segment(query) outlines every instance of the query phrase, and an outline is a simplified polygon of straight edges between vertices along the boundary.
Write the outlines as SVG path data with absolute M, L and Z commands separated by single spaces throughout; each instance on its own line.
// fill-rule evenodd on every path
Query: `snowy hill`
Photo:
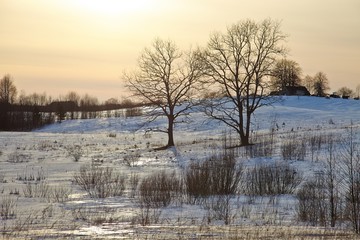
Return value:
M 158 132 L 146 132 L 147 129 L 166 128 L 166 118 L 161 118 L 141 128 L 146 121 L 145 117 L 102 118 L 86 120 L 69 120 L 47 126 L 32 132 L 0 132 L 0 205 L 9 208 L 1 213 L 2 232 L 10 237 L 52 239 L 105 239 L 110 238 L 137 239 L 197 239 L 203 235 L 212 239 L 255 239 L 272 236 L 276 239 L 296 239 L 306 233 L 310 236 L 336 236 L 350 236 L 346 239 L 355 239 L 349 230 L 350 222 L 346 220 L 330 231 L 326 228 L 320 228 L 314 223 L 299 220 L 298 208 L 300 204 L 296 191 L 272 195 L 249 193 L 245 187 L 256 186 L 251 178 L 252 170 L 267 167 L 267 171 L 279 170 L 277 174 L 284 173 L 300 179 L 296 184 L 297 189 L 326 171 L 326 164 L 329 157 L 329 142 L 333 141 L 335 147 L 345 148 L 350 144 L 344 144 L 342 136 L 349 136 L 348 126 L 352 125 L 355 130 L 352 138 L 360 147 L 360 101 L 311 97 L 284 97 L 275 104 L 258 109 L 253 117 L 252 128 L 256 145 L 236 149 L 235 166 L 244 168 L 236 194 L 223 196 L 212 195 L 205 197 L 198 203 L 187 200 L 186 175 L 193 163 L 201 163 L 224 151 L 225 125 L 207 118 L 202 112 L 194 110 L 187 120 L 175 126 L 175 147 L 162 151 L 153 150 L 166 144 L 166 134 Z M 146 209 L 143 204 L 139 185 L 149 176 L 166 172 L 172 177 L 151 186 L 178 179 L 183 185 L 175 200 L 165 207 Z M 75 176 L 82 176 L 94 185 L 91 170 L 99 177 L 106 168 L 108 172 L 109 182 L 103 180 L 101 189 L 125 177 L 124 193 L 104 198 L 93 196 L 76 181 Z M 346 174 L 341 167 L 336 176 L 342 181 L 338 190 L 344 195 Z M 226 219 L 232 224 L 224 225 L 224 211 L 231 214 Z M 151 216 L 146 226 L 141 226 L 146 216 Z M 337 165 L 343 164 L 338 154 Z M 111 171 L 121 177 L 111 177 Z M 202 184 L 202 177 L 195 186 Z M 204 170 L 200 166 L 193 171 Z M 309 224 L 317 226 L 302 228 Z M 160 194 L 156 190 L 155 199 Z M 317 212 L 313 209 L 305 212 Z
M 315 97 L 292 97 L 282 97 L 280 101 L 270 106 L 265 106 L 256 110 L 253 120 L 253 130 L 269 130 L 272 124 L 277 124 L 279 128 L 294 129 L 324 128 L 327 129 L 350 125 L 351 123 L 356 124 L 360 124 L 360 101 L 351 99 L 330 99 Z M 143 131 L 149 128 L 155 129 L 156 128 L 165 127 L 166 123 L 165 118 L 141 127 L 147 120 L 143 117 L 132 117 L 130 118 L 105 118 L 85 120 L 71 120 L 65 121 L 60 124 L 52 124 L 36 131 L 36 132 L 59 133 L 95 133 L 126 132 Z M 190 123 L 177 125 L 174 131 L 216 131 L 224 129 L 224 125 L 220 124 L 209 119 L 200 112 L 194 112 L 190 117 Z

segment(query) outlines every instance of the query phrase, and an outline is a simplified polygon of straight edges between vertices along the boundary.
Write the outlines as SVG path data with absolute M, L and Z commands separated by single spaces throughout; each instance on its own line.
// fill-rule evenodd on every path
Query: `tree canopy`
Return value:
M 159 130 L 168 133 L 168 142 L 166 147 L 174 146 L 174 136 L 173 131 L 176 120 L 179 116 L 185 115 L 192 105 L 192 97 L 195 93 L 194 88 L 201 75 L 200 67 L 197 62 L 196 54 L 192 52 L 187 53 L 178 49 L 175 43 L 166 40 L 156 39 L 153 43 L 150 48 L 145 48 L 139 58 L 138 65 L 138 71 L 128 74 L 124 76 L 127 81 L 127 87 L 130 89 L 134 96 L 157 107 L 158 108 L 149 112 L 149 117 L 153 120 L 161 116 L 165 116 L 168 121 L 167 129 Z
M 282 59 L 277 61 L 272 71 L 271 82 L 271 86 L 272 90 L 276 91 L 280 91 L 285 89 L 285 87 L 293 87 L 301 85 L 301 75 L 302 71 L 298 63 L 292 60 L 284 59 Z
M 17 89 L 12 78 L 9 74 L 6 74 L 0 81 L 0 102 L 4 103 L 8 103 L 12 104 L 15 102 L 17 94 Z
M 219 94 L 224 97 L 209 101 L 204 104 L 206 114 L 215 119 L 224 123 L 233 129 L 239 134 L 241 145 L 246 145 L 250 144 L 249 138 L 250 136 L 251 116 L 257 109 L 265 104 L 268 97 L 266 93 L 269 87 L 268 79 L 271 74 L 277 58 L 284 55 L 286 51 L 282 44 L 286 37 L 282 32 L 280 28 L 280 23 L 269 19 L 258 22 L 250 20 L 241 21 L 228 27 L 226 33 L 215 33 L 211 36 L 207 46 L 202 53 L 202 60 L 204 67 L 204 75 L 208 77 L 208 82 L 219 89 Z

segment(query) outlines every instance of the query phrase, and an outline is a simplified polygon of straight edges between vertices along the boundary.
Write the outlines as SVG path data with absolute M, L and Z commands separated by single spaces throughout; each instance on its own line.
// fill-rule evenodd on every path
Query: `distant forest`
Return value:
M 90 119 L 100 117 L 123 117 L 136 116 L 142 113 L 139 107 L 147 104 L 136 103 L 128 99 L 120 101 L 114 98 L 109 99 L 103 103 L 99 103 L 97 98 L 86 94 L 82 96 L 73 91 L 70 92 L 64 96 L 60 96 L 58 99 L 54 99 L 45 93 L 41 94 L 35 93 L 27 95 L 23 92 L 18 96 L 16 87 L 10 75 L 5 75 L 0 82 L 0 131 L 30 131 L 34 129 L 39 128 L 45 125 L 70 119 Z
M 4 103 L 0 103 L 0 131 L 30 131 L 48 124 L 51 124 L 56 122 L 60 123 L 64 120 L 75 119 L 89 119 L 101 117 L 127 117 L 141 115 L 141 109 L 137 108 L 142 104 L 105 104 L 89 106 L 78 106 L 75 102 L 69 101 L 55 101 L 45 106 L 37 105 L 27 105 Z

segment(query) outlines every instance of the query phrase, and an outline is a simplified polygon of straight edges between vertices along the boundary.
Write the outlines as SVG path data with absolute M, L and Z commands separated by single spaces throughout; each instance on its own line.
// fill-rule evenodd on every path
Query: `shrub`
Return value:
M 8 158 L 8 162 L 13 163 L 20 163 L 29 162 L 30 156 L 22 153 L 20 153 L 17 151 L 13 152 L 15 153 L 9 154 Z
M 274 134 L 272 131 L 270 134 L 266 135 L 261 135 L 255 134 L 251 140 L 254 144 L 246 147 L 246 151 L 247 155 L 251 158 L 264 157 L 268 157 L 273 155 L 275 142 Z
M 71 188 L 70 188 L 63 186 L 56 186 L 51 188 L 51 201 L 59 203 L 63 203 L 67 201 L 69 197 L 69 196 L 72 192 Z
M 328 207 L 327 209 L 325 198 L 326 200 L 325 184 L 324 179 L 318 176 L 316 179 L 306 182 L 299 190 L 296 195 L 298 199 L 297 214 L 299 220 L 303 222 L 307 222 L 315 226 L 318 225 L 325 226 L 326 222 Z
M 97 207 L 99 206 L 91 207 L 85 206 L 82 206 L 72 209 L 72 217 L 73 217 L 75 221 L 83 221 L 91 225 L 101 225 L 104 223 L 114 223 L 119 221 L 119 217 L 116 208 L 110 207 Z
M 294 135 L 289 135 L 288 139 L 282 143 L 281 147 L 281 151 L 283 159 L 288 160 L 304 160 L 306 155 L 306 146 L 305 141 L 304 141 L 300 139 L 296 139 L 296 136 Z
M 75 146 L 71 146 L 66 148 L 69 156 L 72 157 L 75 162 L 78 162 L 82 156 L 83 155 L 83 151 L 81 146 L 79 145 L 73 145 Z
M 140 213 L 138 217 L 138 221 L 143 225 L 148 225 L 152 223 L 157 223 L 161 214 L 161 208 L 168 206 L 171 202 L 175 201 L 180 194 L 182 189 L 181 185 L 181 181 L 177 178 L 175 172 L 171 173 L 166 173 L 165 171 L 161 171 L 144 178 L 141 182 L 139 186 L 139 195 Z
M 359 171 L 354 178 L 352 182 L 353 183 L 350 183 L 351 187 L 348 187 L 348 188 L 345 194 L 345 212 L 344 214 L 346 219 L 349 220 L 355 233 L 360 234 L 360 171 L 358 170 Z
M 201 199 L 201 198 L 209 196 L 212 194 L 211 189 L 211 172 L 212 172 L 210 164 L 208 161 L 206 161 L 202 163 L 197 162 L 191 163 L 187 168 L 186 172 L 185 181 L 186 191 L 189 196 L 189 200 L 194 203 Z
M 245 186 L 245 193 L 248 195 L 256 195 L 260 196 L 267 195 L 292 194 L 298 185 L 301 183 L 302 177 L 295 169 L 291 167 L 287 164 L 279 164 L 271 165 L 263 164 L 261 165 L 257 165 L 248 171 L 246 175 Z
M 140 178 L 139 180 L 139 175 L 135 173 L 132 173 L 130 176 L 129 182 L 130 188 L 130 197 L 134 198 L 135 197 L 139 182 Z
M 15 218 L 16 216 L 15 212 L 16 206 L 17 203 L 15 198 L 7 196 L 4 196 L 1 201 L 0 204 L 0 215 L 1 219 L 5 220 Z
M 36 184 L 27 183 L 23 190 L 24 197 L 33 198 L 47 198 L 50 196 L 51 192 L 50 186 L 45 182 L 41 182 Z
M 22 174 L 17 175 L 16 180 L 22 181 L 26 183 L 29 182 L 38 182 L 42 181 L 46 179 L 46 175 L 44 170 L 41 166 L 41 168 L 38 168 L 35 172 L 36 168 L 31 168 L 31 169 L 29 172 L 27 168 Z
M 121 173 L 114 172 L 112 168 L 108 167 L 105 168 L 100 166 L 90 165 L 92 166 L 82 166 L 79 171 L 79 172 L 74 175 L 74 180 L 76 184 L 77 184 L 84 190 L 92 197 L 104 198 L 108 197 L 117 196 L 121 196 L 125 189 L 125 177 L 120 174 Z
M 235 155 L 233 151 L 227 150 L 222 153 L 217 155 L 216 154 L 201 163 L 194 163 L 190 164 L 186 171 L 185 181 L 186 189 L 190 201 L 194 203 L 202 198 L 212 195 L 229 195 L 238 193 L 240 181 L 242 177 L 243 169 L 242 164 L 236 163 Z
M 166 207 L 178 197 L 181 192 L 181 182 L 176 175 L 175 172 L 169 173 L 164 171 L 160 171 L 153 174 L 149 176 L 144 178 L 141 182 L 139 186 L 139 202 L 147 208 L 155 208 Z
M 0 173 L 0 183 L 6 183 L 5 176 L 5 174 L 4 173 Z
M 139 152 L 135 151 L 135 152 L 125 155 L 123 159 L 125 164 L 129 167 L 135 167 L 136 165 L 139 161 L 141 156 Z
M 231 222 L 235 217 L 235 212 L 233 208 L 234 207 L 232 202 L 231 201 L 231 195 L 215 195 L 217 196 L 212 196 L 208 198 L 207 199 L 203 204 L 208 211 L 207 214 L 207 222 L 209 223 L 213 220 L 211 219 L 219 220 L 223 220 L 225 225 L 227 225 L 231 223 Z
M 107 136 L 111 138 L 116 138 L 117 134 L 115 133 L 109 133 Z

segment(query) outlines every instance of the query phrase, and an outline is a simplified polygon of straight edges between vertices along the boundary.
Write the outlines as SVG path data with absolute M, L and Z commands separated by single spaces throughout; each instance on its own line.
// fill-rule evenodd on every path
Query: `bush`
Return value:
M 8 158 L 8 162 L 13 163 L 20 163 L 29 162 L 29 161 L 31 157 L 28 155 L 21 153 L 17 152 L 19 151 L 14 151 L 16 152 L 9 154 Z
M 287 164 L 279 164 L 271 165 L 264 164 L 258 165 L 248 171 L 245 182 L 245 193 L 248 195 L 256 195 L 260 196 L 269 195 L 288 194 L 292 194 L 296 188 L 302 181 L 302 176 L 295 169 L 291 167 Z
M 46 175 L 44 170 L 42 167 L 37 169 L 35 168 L 31 168 L 31 170 L 28 170 L 28 168 L 21 174 L 17 175 L 16 180 L 21 181 L 22 181 L 25 183 L 36 182 L 40 182 L 45 180 L 46 179 Z
M 83 151 L 81 146 L 79 145 L 74 145 L 76 146 L 71 146 L 66 148 L 68 152 L 68 155 L 72 157 L 76 163 L 77 162 L 78 162 L 82 156 L 83 155 Z
M 305 141 L 297 139 L 295 135 L 289 135 L 288 139 L 284 142 L 282 143 L 281 148 L 281 152 L 284 160 L 304 160 L 306 155 L 306 146 Z
M 251 158 L 266 157 L 272 156 L 274 151 L 275 141 L 274 134 L 272 131 L 270 134 L 266 135 L 260 135 L 256 134 L 253 136 L 251 141 L 256 144 L 246 146 L 246 151 L 247 155 Z
M 135 173 L 132 173 L 130 176 L 129 182 L 130 188 L 130 197 L 133 198 L 135 197 L 136 193 L 139 183 L 139 175 Z
M 106 135 L 111 138 L 116 138 L 117 134 L 115 133 L 110 133 Z
M 238 193 L 240 181 L 241 181 L 243 170 L 242 164 L 237 164 L 236 161 L 235 154 L 231 151 L 228 150 L 218 155 L 214 155 L 201 163 L 194 163 L 190 164 L 186 171 L 185 181 L 187 193 L 190 201 L 194 203 L 202 198 L 214 195 L 229 195 Z
M 161 214 L 161 210 L 160 208 L 168 206 L 171 202 L 175 201 L 182 191 L 181 182 L 176 176 L 175 172 L 171 173 L 166 173 L 165 171 L 161 171 L 148 176 L 143 179 L 139 186 L 139 195 L 140 213 L 138 217 L 138 221 L 143 225 L 148 225 L 152 223 L 157 223 Z
M 208 212 L 207 213 L 207 222 L 209 223 L 213 220 L 211 219 L 218 220 L 223 220 L 225 225 L 226 225 L 230 224 L 233 219 L 234 219 L 236 214 L 234 210 L 234 203 L 231 202 L 232 195 L 215 195 L 217 196 L 212 196 L 208 198 L 204 201 L 203 205 Z
M 0 173 L 0 183 L 6 183 L 5 176 L 5 174 L 4 173 Z
M 24 197 L 33 198 L 47 198 L 50 196 L 51 192 L 51 190 L 49 186 L 46 182 L 39 182 L 41 183 L 35 184 L 27 183 L 23 190 Z
M 92 165 L 90 166 L 82 166 L 79 171 L 79 172 L 74 175 L 74 180 L 76 184 L 77 184 L 84 190 L 92 197 L 105 198 L 107 197 L 120 196 L 122 195 L 125 189 L 125 177 L 120 175 L 119 173 L 114 172 L 112 168 L 108 167 L 104 168 L 99 166 Z
M 165 171 L 161 171 L 144 178 L 141 182 L 139 186 L 139 202 L 147 208 L 155 208 L 166 207 L 172 202 L 180 195 L 181 191 L 181 182 L 176 175 L 175 172 L 171 173 L 166 173 Z
M 72 210 L 72 217 L 73 217 L 75 221 L 83 221 L 91 225 L 101 225 L 105 223 L 114 223 L 119 222 L 119 218 L 120 218 L 116 209 L 116 208 L 104 206 L 105 207 L 97 207 L 99 206 L 91 207 L 85 206 L 81 206 L 73 209 Z
M 51 188 L 51 201 L 59 203 L 63 203 L 67 201 L 69 198 L 69 196 L 72 192 L 71 188 L 66 187 L 62 186 L 56 186 Z
M 5 220 L 15 218 L 16 216 L 15 212 L 17 201 L 12 197 L 4 196 L 1 201 L 0 204 L 0 215 L 1 219 Z
M 325 226 L 328 212 L 328 207 L 327 209 L 325 198 L 326 200 L 326 192 L 324 179 L 321 177 L 317 177 L 316 179 L 306 182 L 299 190 L 296 195 L 298 199 L 297 214 L 299 220 L 303 222 L 307 222 L 314 226 L 318 225 Z
M 135 167 L 138 163 L 139 161 L 141 156 L 139 152 L 135 151 L 135 152 L 127 154 L 128 155 L 125 155 L 123 159 L 125 164 L 129 167 Z

